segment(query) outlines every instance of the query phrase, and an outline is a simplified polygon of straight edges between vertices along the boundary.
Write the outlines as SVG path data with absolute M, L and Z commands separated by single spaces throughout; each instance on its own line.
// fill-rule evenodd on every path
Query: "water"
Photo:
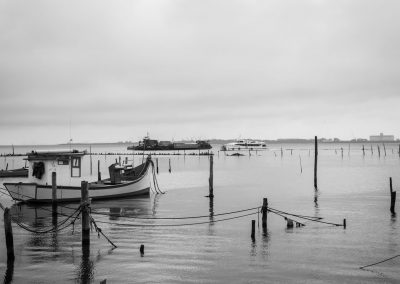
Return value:
M 106 278 L 109 283 L 262 283 L 268 282 L 325 283 L 399 283 L 400 257 L 360 271 L 360 267 L 400 254 L 398 219 L 390 214 L 389 176 L 393 178 L 394 190 L 400 186 L 400 161 L 397 144 L 386 144 L 386 157 L 381 144 L 381 158 L 374 143 L 372 156 L 369 143 L 364 157 L 359 144 L 345 144 L 320 144 L 318 176 L 319 191 L 315 193 L 313 185 L 313 144 L 271 144 L 268 151 L 241 157 L 228 157 L 214 147 L 214 202 L 205 197 L 208 193 L 209 160 L 207 156 L 159 156 L 159 186 L 167 193 L 146 198 L 93 202 L 91 210 L 107 214 L 93 216 L 104 233 L 119 247 L 115 249 L 102 237 L 92 232 L 90 251 L 81 249 L 80 222 L 76 222 L 74 235 L 71 227 L 58 233 L 36 235 L 13 225 L 16 258 L 12 275 L 14 283 L 92 282 L 97 283 Z M 324 217 L 324 221 L 340 223 L 347 218 L 347 229 L 306 221 L 306 227 L 287 229 L 284 219 L 269 212 L 267 232 L 257 221 L 255 241 L 251 240 L 251 219 L 258 220 L 257 214 L 241 218 L 213 223 L 171 227 L 165 226 L 143 227 L 134 225 L 181 224 L 223 219 L 230 216 L 214 216 L 219 213 L 261 206 L 263 197 L 268 199 L 270 207 L 305 215 Z M 35 228 L 52 225 L 50 207 L 41 208 L 25 205 L 15 206 L 11 207 L 14 216 Z M 97 179 L 97 160 L 100 159 L 102 175 L 106 178 L 107 168 L 118 156 L 93 156 L 93 171 L 91 176 L 89 158 L 83 165 L 83 178 L 90 181 Z M 129 153 L 124 145 L 92 146 L 92 152 L 110 152 Z M 7 270 L 4 235 L 0 233 L 0 274 L 5 275 Z M 9 163 L 9 168 L 23 166 L 24 162 L 21 157 L 0 157 L 0 169 Z M 206 215 L 202 219 L 175 220 L 143 220 L 130 217 L 169 217 Z M 3 205 L 12 206 L 13 202 L 2 194 L 0 200 Z M 31 151 L 33 147 L 15 147 L 15 153 Z M 59 208 L 60 213 L 71 214 L 71 209 Z M 145 247 L 144 257 L 140 255 L 139 248 L 142 243 Z M 172 173 L 168 172 L 168 159 L 171 158 Z M 11 152 L 8 148 L 2 147 L 0 153 Z M 122 214 L 131 218 L 116 217 L 111 214 Z M 137 165 L 143 156 L 134 156 Z M 342 158 L 340 147 L 344 149 Z M 281 145 L 284 150 L 281 158 Z M 79 179 L 72 183 L 80 184 Z M 59 221 L 66 217 L 59 216 Z

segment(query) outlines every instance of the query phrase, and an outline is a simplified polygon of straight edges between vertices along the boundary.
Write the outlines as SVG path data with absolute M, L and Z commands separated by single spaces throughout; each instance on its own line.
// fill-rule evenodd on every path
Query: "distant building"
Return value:
M 370 141 L 373 142 L 387 142 L 394 141 L 394 136 L 392 135 L 385 135 L 382 133 L 379 134 L 381 135 L 371 135 L 370 137 Z

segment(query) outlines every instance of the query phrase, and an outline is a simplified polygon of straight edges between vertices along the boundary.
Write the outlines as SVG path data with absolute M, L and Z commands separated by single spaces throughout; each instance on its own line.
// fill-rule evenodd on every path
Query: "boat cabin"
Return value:
M 33 151 L 27 154 L 27 160 L 29 164 L 28 182 L 46 185 L 52 183 L 52 172 L 56 172 L 58 176 L 76 178 L 80 178 L 82 174 L 82 158 L 86 153 L 86 151 L 70 150 L 57 150 L 53 151 Z

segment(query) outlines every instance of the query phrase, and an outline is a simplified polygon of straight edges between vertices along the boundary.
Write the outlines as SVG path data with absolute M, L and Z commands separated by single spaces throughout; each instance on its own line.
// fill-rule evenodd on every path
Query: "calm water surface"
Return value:
M 315 193 L 313 185 L 313 144 L 271 144 L 268 151 L 248 154 L 242 157 L 230 157 L 214 148 L 214 202 L 205 197 L 208 193 L 209 160 L 207 156 L 159 156 L 159 168 L 158 183 L 165 194 L 141 198 L 93 202 L 92 211 L 103 213 L 93 215 L 102 231 L 119 247 L 115 249 L 103 238 L 92 232 L 90 249 L 81 249 L 80 222 L 60 232 L 41 235 L 30 233 L 13 224 L 16 260 L 12 272 L 7 267 L 4 233 L 0 234 L 0 274 L 12 277 L 14 283 L 74 283 L 99 282 L 104 279 L 109 283 L 302 283 L 400 283 L 399 258 L 362 270 L 358 268 L 400 254 L 398 217 L 390 215 L 389 177 L 393 178 L 394 189 L 400 188 L 400 161 L 397 144 L 386 144 L 386 157 L 382 145 L 380 158 L 375 143 L 373 156 L 369 145 L 364 157 L 359 144 L 342 144 L 320 144 L 318 177 L 319 191 Z M 281 210 L 311 216 L 323 217 L 324 221 L 340 223 L 347 218 L 347 229 L 306 221 L 306 227 L 287 229 L 283 217 L 269 213 L 266 233 L 257 222 L 255 240 L 251 240 L 251 220 L 258 220 L 257 212 L 250 216 L 213 223 L 172 227 L 160 225 L 216 221 L 230 216 L 214 216 L 221 213 L 260 206 L 263 198 L 267 198 L 271 207 Z M 0 203 L 11 208 L 13 216 L 36 229 L 51 225 L 53 220 L 48 206 L 15 205 L 8 197 L 0 194 Z M 103 179 L 107 174 L 107 168 L 118 156 L 95 156 L 93 158 L 93 171 L 90 175 L 90 159 L 86 156 L 82 179 L 90 181 L 97 179 L 97 160 L 100 160 Z M 0 157 L 0 168 L 17 168 L 25 165 L 21 157 Z M 129 153 L 124 145 L 92 146 L 92 152 L 110 152 Z M 177 217 L 206 215 L 206 218 L 182 220 L 154 220 L 136 219 L 147 217 Z M 70 215 L 76 204 L 69 204 L 58 209 L 61 214 Z M 35 148 L 58 148 L 56 147 L 15 147 L 15 153 L 25 153 Z M 72 180 L 67 177 L 57 177 L 59 182 L 79 185 L 81 179 Z M 11 147 L 0 147 L 0 153 L 11 152 Z M 142 156 L 136 155 L 133 160 L 136 165 L 141 162 Z M 172 173 L 168 172 L 168 158 L 171 158 Z M 142 257 L 139 250 L 141 243 L 146 247 Z M 59 221 L 66 217 L 59 215 Z

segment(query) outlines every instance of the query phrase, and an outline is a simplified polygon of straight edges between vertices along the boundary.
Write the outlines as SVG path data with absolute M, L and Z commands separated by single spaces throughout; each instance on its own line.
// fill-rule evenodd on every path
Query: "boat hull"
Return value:
M 140 195 L 149 195 L 150 191 L 150 179 L 149 177 L 150 173 L 148 165 L 143 174 L 133 181 L 123 181 L 120 183 L 112 184 L 107 180 L 91 183 L 89 183 L 89 197 L 93 200 L 119 198 Z M 52 202 L 52 185 L 40 185 L 36 183 L 23 183 L 4 183 L 4 185 L 13 199 L 18 201 L 29 202 L 42 202 L 40 203 Z M 63 202 L 80 201 L 81 197 L 81 187 L 69 186 L 57 186 L 57 202 Z

